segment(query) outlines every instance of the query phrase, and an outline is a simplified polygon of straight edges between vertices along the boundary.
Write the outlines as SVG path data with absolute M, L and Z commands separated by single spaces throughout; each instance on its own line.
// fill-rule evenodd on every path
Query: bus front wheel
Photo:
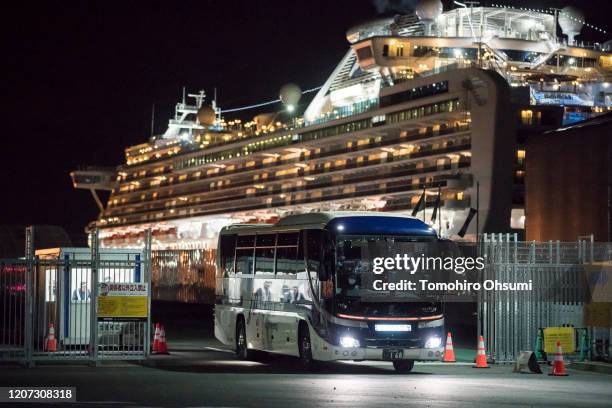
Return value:
M 394 360 L 393 362 L 393 366 L 397 373 L 407 373 L 411 371 L 413 369 L 414 365 L 414 360 Z
M 240 359 L 245 360 L 252 358 L 252 352 L 248 348 L 247 344 L 246 331 L 246 326 L 243 318 L 239 317 L 236 327 L 236 353 Z
M 311 369 L 315 368 L 315 361 L 312 356 L 312 345 L 309 333 L 309 327 L 305 324 L 301 324 L 299 328 L 299 338 L 298 340 L 300 360 L 303 367 L 307 369 Z

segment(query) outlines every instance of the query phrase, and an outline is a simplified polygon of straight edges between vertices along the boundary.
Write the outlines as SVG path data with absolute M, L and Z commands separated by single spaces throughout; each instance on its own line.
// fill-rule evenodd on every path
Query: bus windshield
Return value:
M 362 236 L 339 236 L 336 242 L 335 289 L 336 309 L 340 312 L 344 311 L 351 312 L 370 310 L 376 314 L 387 314 L 391 310 L 397 310 L 400 315 L 404 311 L 414 309 L 414 302 L 425 304 L 436 303 L 438 299 L 419 290 L 389 290 L 389 283 L 397 283 L 409 281 L 418 283 L 419 279 L 434 279 L 435 271 L 423 269 L 414 272 L 401 261 L 399 266 L 395 261 L 400 257 L 402 261 L 406 258 L 432 257 L 436 255 L 436 249 L 435 240 L 427 237 L 383 236 L 364 235 Z M 406 303 L 404 308 L 397 304 L 390 308 L 390 303 Z M 394 259 L 385 265 L 383 259 Z

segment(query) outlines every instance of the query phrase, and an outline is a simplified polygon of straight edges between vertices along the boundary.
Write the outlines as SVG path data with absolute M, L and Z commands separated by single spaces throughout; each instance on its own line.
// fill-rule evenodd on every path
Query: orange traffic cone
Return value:
M 557 350 L 554 358 L 552 372 L 548 375 L 555 376 L 569 376 L 565 369 L 562 350 L 561 346 L 560 341 L 557 341 Z
M 448 331 L 446 344 L 444 352 L 443 362 L 452 363 L 456 362 L 454 352 L 451 333 L 449 332 Z
M 475 363 L 477 363 L 472 367 L 475 368 L 490 368 L 487 363 L 487 359 L 485 349 L 483 336 L 481 335 L 479 339 L 478 346 L 477 354 Z
M 57 351 L 57 342 L 55 338 L 54 324 L 53 323 L 49 323 L 48 334 L 46 342 L 46 351 L 53 352 Z
M 161 325 L 160 328 L 160 332 L 159 347 L 157 351 L 157 354 L 169 354 L 166 341 L 165 330 L 163 325 Z
M 152 349 L 153 352 L 157 352 L 159 350 L 160 332 L 160 327 L 159 323 L 156 323 L 155 326 L 154 339 Z

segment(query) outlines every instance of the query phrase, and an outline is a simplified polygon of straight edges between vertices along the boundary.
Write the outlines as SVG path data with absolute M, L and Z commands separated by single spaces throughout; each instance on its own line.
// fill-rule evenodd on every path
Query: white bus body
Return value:
M 413 218 L 379 213 L 315 213 L 285 217 L 275 224 L 235 225 L 224 228 L 220 234 L 217 256 L 217 270 L 215 320 L 215 337 L 224 344 L 234 346 L 242 358 L 248 358 L 251 349 L 300 357 L 306 365 L 319 361 L 346 360 L 389 360 L 400 371 L 410 371 L 415 360 L 439 360 L 442 356 L 442 338 L 444 334 L 444 318 L 441 306 L 432 305 L 419 309 L 420 305 L 404 304 L 403 308 L 415 308 L 414 313 L 406 313 L 401 316 L 340 313 L 336 303 L 341 291 L 338 277 L 331 271 L 336 263 L 335 254 L 336 239 L 341 239 L 344 232 L 369 236 L 410 236 L 436 240 L 435 232 L 425 224 Z M 329 248 L 325 247 L 324 241 L 333 243 Z

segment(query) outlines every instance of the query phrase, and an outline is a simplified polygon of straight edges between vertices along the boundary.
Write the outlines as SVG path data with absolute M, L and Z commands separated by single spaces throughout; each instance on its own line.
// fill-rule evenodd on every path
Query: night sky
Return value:
M 294 81 L 304 89 L 321 85 L 347 50 L 345 31 L 353 24 L 374 17 L 386 5 L 392 8 L 410 5 L 411 1 L 334 0 L 238 1 L 83 1 L 54 1 L 41 4 L 25 1 L 11 2 L 3 5 L 0 27 L 2 32 L 4 77 L 1 83 L 3 106 L 2 146 L 0 224 L 52 224 L 64 226 L 69 232 L 79 232 L 99 214 L 89 191 L 72 189 L 69 171 L 84 165 L 114 166 L 123 162 L 125 146 L 146 142 L 150 135 L 151 105 L 156 104 L 156 133 L 163 132 L 185 85 L 191 91 L 205 89 L 210 96 L 214 87 L 218 88 L 218 102 L 223 109 L 275 99 L 281 84 Z M 547 1 L 511 3 L 528 7 L 578 5 L 585 11 L 587 22 L 611 31 L 609 1 Z M 603 36 L 585 28 L 582 39 L 604 41 L 612 36 Z M 446 10 L 450 2 L 444 1 Z

